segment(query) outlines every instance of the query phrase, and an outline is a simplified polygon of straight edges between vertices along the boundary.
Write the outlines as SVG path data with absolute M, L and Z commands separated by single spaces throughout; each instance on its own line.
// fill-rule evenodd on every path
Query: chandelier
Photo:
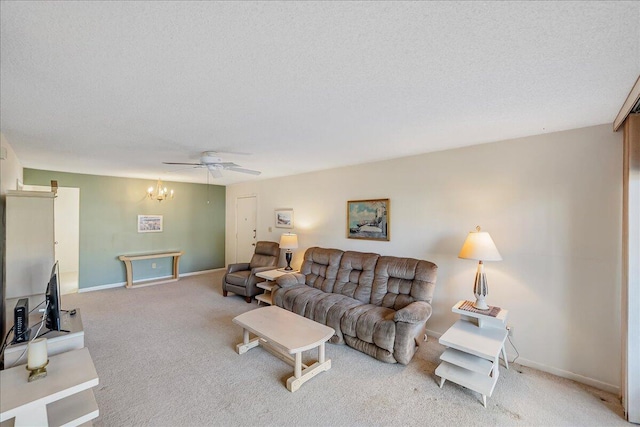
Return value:
M 166 199 L 172 199 L 174 196 L 174 191 L 172 190 L 168 191 L 166 187 L 163 186 L 162 182 L 159 178 L 155 187 L 149 187 L 147 191 L 149 199 L 157 200 L 160 202 Z

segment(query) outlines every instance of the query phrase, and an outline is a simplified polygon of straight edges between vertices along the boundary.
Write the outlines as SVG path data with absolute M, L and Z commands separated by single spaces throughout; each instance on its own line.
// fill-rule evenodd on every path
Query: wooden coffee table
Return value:
M 237 354 L 242 354 L 255 347 L 260 345 L 281 359 L 294 367 L 294 375 L 287 380 L 287 389 L 293 393 L 304 383 L 318 374 L 331 368 L 331 359 L 325 360 L 325 342 L 333 336 L 335 331 L 331 328 L 276 306 L 269 306 L 244 313 L 234 318 L 232 321 L 243 328 L 243 342 L 236 346 Z M 309 366 L 302 364 L 302 352 L 318 347 L 318 361 Z M 256 338 L 250 339 L 250 333 L 256 334 Z

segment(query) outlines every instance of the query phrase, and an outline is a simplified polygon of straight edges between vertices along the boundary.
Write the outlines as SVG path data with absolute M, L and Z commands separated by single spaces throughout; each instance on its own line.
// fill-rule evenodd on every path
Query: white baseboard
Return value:
M 533 361 L 520 357 L 519 356 L 517 363 L 524 366 L 548 373 L 594 387 L 595 388 L 619 395 L 620 395 L 620 387 L 615 385 L 577 374 L 572 372 L 549 366 Z M 439 339 L 442 335 L 442 333 L 426 329 L 427 336 Z M 508 354 L 510 360 L 516 355 Z
M 126 282 L 119 282 L 115 283 L 95 286 L 86 288 L 79 288 L 77 293 L 81 293 L 95 291 L 114 288 L 120 287 L 124 287 L 126 284 Z M 191 276 L 204 274 L 221 271 L 225 271 L 227 268 L 218 268 L 214 269 L 183 273 L 180 274 L 181 277 L 187 277 Z M 155 279 L 161 280 L 162 279 L 170 278 L 173 276 L 169 275 L 170 276 L 165 276 L 153 278 L 144 279 L 144 280 Z
M 618 386 L 601 381 L 588 377 L 583 376 L 572 372 L 549 366 L 523 358 L 518 358 L 517 363 L 522 365 L 568 379 L 591 386 L 595 388 L 619 395 L 620 395 L 620 387 Z
M 126 282 L 118 282 L 120 283 L 116 283 L 101 285 L 85 288 L 79 288 L 77 293 L 81 293 L 95 291 L 113 288 L 120 287 L 124 287 L 126 284 Z

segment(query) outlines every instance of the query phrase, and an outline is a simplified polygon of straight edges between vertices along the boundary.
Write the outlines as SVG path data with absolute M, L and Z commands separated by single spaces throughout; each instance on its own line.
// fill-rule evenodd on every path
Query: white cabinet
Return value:
M 54 193 L 45 192 L 8 191 L 6 197 L 6 299 L 42 294 L 45 292 L 54 261 Z
M 6 195 L 6 277 L 5 300 L 6 314 L 5 323 L 9 329 L 13 323 L 13 309 L 18 299 L 24 297 L 29 297 L 29 307 L 33 308 L 42 301 L 55 259 L 54 250 L 55 239 L 54 234 L 54 192 L 8 191 Z

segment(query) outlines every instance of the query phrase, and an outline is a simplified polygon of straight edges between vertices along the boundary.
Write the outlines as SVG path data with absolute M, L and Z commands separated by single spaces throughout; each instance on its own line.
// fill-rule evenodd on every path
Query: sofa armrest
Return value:
M 290 274 L 286 274 L 277 278 L 276 283 L 282 288 L 286 288 L 301 284 L 305 284 L 305 275 L 298 273 L 294 273 Z
M 229 264 L 227 268 L 227 273 L 232 273 L 237 271 L 248 270 L 249 270 L 249 263 L 235 263 L 233 264 Z
M 394 321 L 399 322 L 411 323 L 412 324 L 426 322 L 432 314 L 432 307 L 429 303 L 422 301 L 416 301 L 397 311 L 394 316 Z

